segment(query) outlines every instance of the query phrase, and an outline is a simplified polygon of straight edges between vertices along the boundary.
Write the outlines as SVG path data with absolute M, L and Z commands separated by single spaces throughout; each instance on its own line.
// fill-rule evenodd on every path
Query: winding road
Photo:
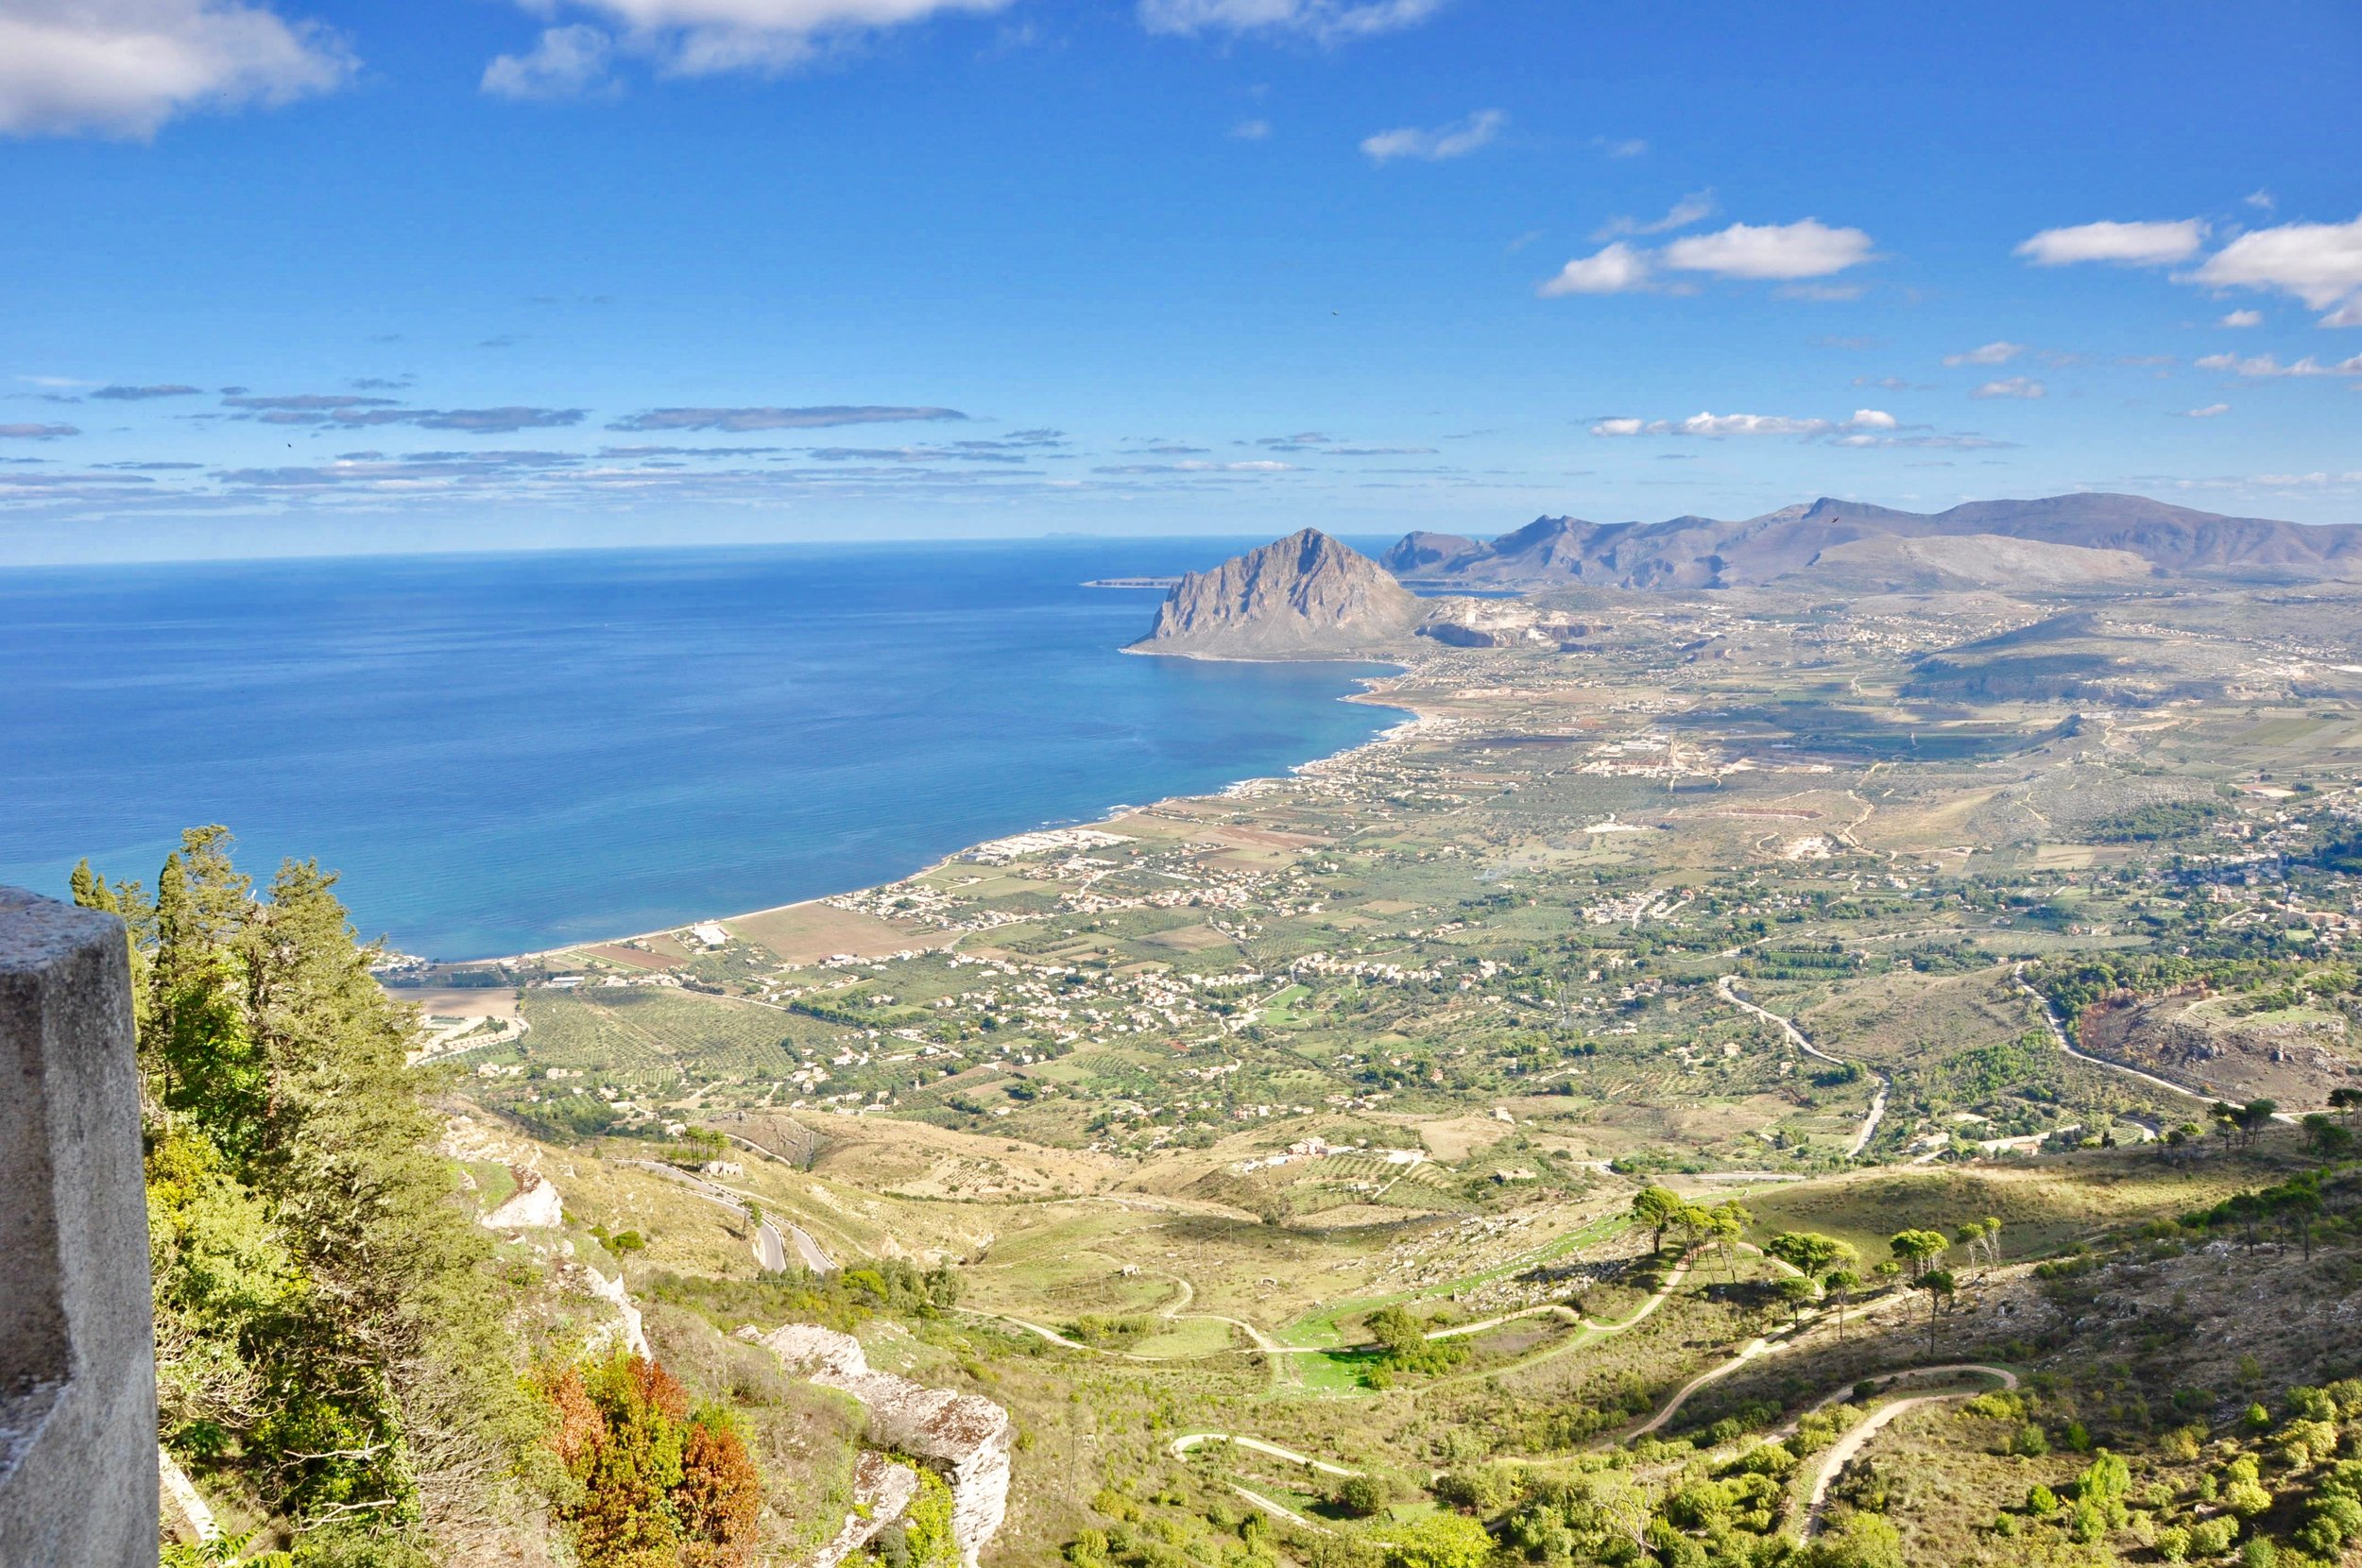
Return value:
M 1961 1388 L 1891 1400 L 1842 1435 L 1820 1458 L 1800 1522 L 1800 1537 L 1808 1542 L 1820 1529 L 1831 1486 L 1883 1427 L 1913 1409 L 1931 1404 L 1974 1398 L 1986 1389 Z M 1249 1436 L 1206 1431 L 1182 1434 L 1171 1441 L 1170 1450 L 1177 1458 L 1204 1446 L 1220 1444 L 1256 1452 L 1325 1474 L 1345 1479 L 1362 1472 Z M 1609 1440 L 1626 1442 L 1660 1429 L 1695 1392 L 1782 1342 L 1757 1338 L 1727 1361 L 1686 1384 L 1646 1422 Z M 1905 1368 L 1873 1376 L 1889 1380 L 1975 1375 L 1994 1378 L 2007 1390 L 2020 1386 L 2016 1372 L 1992 1364 L 1964 1362 Z M 1326 1532 L 1326 1527 L 1234 1482 L 1230 1490 L 1255 1506 L 1299 1526 Z M 1850 1399 L 1857 1383 L 1847 1383 L 1828 1393 L 1783 1426 L 1778 1436 L 1794 1430 L 1802 1417 Z
M 1983 1389 L 1938 1392 L 1903 1398 L 1881 1406 L 1838 1440 L 1822 1458 L 1802 1520 L 1801 1537 L 1807 1542 L 1819 1531 L 1829 1489 L 1847 1465 L 1881 1428 L 1909 1410 L 1929 1404 L 1977 1397 Z M 2006 1390 L 2019 1387 L 2018 1375 L 2008 1369 L 1982 1363 L 1957 1363 L 1901 1371 L 1889 1377 L 1975 1374 L 1996 1377 Z M 1840 1402 L 1851 1389 L 1844 1389 L 1823 1400 L 1815 1409 Z
M 836 1267 L 807 1231 L 791 1223 L 783 1233 L 769 1216 L 762 1218 L 752 1245 L 760 1269 L 769 1272 L 782 1271 L 787 1266 L 786 1247 L 792 1240 L 803 1267 L 814 1272 L 828 1272 Z M 625 1160 L 618 1163 L 659 1174 L 691 1188 L 696 1195 L 738 1214 L 742 1219 L 750 1218 L 750 1204 L 757 1201 L 658 1161 Z
M 1816 1048 L 1792 1021 L 1737 996 L 1732 976 L 1724 975 L 1718 981 L 1718 989 L 1725 1001 L 1779 1028 L 1791 1044 L 1807 1055 L 1841 1067 L 1856 1065 Z M 1871 1067 L 1869 1070 L 1878 1082 L 1863 1123 L 1847 1152 L 1847 1158 L 1858 1158 L 1874 1134 L 1884 1116 L 1891 1080 L 1886 1073 Z
M 2210 1105 L 2216 1098 L 2150 1073 L 2092 1055 L 2078 1048 L 2049 998 L 2023 978 L 2024 962 L 2013 963 L 2011 977 L 2015 987 L 2036 1001 L 2045 1026 L 2059 1047 L 2068 1056 L 2090 1065 L 2128 1076 L 2150 1085 Z M 2274 1119 L 2292 1123 L 2294 1116 L 2277 1113 Z

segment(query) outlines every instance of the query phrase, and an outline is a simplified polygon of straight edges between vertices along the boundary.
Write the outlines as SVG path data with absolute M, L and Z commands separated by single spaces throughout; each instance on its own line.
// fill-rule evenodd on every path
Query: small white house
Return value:
M 691 929 L 691 935 L 707 949 L 717 949 L 727 946 L 731 939 L 727 930 L 720 923 L 706 922 L 693 925 Z

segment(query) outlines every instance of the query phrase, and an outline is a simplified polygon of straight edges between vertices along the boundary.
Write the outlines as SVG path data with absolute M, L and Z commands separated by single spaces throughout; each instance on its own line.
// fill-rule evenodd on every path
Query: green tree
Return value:
M 1907 1568 L 1898 1530 L 1876 1513 L 1857 1512 L 1846 1519 L 1842 1525 L 1814 1541 L 1797 1559 L 1807 1568 Z
M 1706 1212 L 1707 1234 L 1721 1253 L 1731 1283 L 1736 1284 L 1735 1255 L 1737 1243 L 1742 1239 L 1753 1221 L 1752 1213 L 1735 1200 L 1726 1200 Z
M 1929 1352 L 1934 1355 L 1937 1334 L 1937 1320 L 1940 1312 L 1948 1309 L 1956 1294 L 1958 1284 L 1956 1277 L 1948 1271 L 1932 1269 L 1921 1273 L 1912 1286 L 1926 1294 L 1929 1305 Z
M 1859 1276 L 1850 1270 L 1839 1269 L 1824 1275 L 1822 1282 L 1824 1290 L 1833 1303 L 1838 1338 L 1842 1341 L 1844 1308 L 1860 1284 Z
M 1934 1267 L 1936 1262 L 1951 1246 L 1949 1239 L 1940 1230 L 1908 1229 L 1891 1236 L 1890 1247 L 1895 1260 L 1915 1283 Z
M 2311 1152 L 2328 1159 L 2342 1158 L 2351 1153 L 2356 1144 L 2353 1131 L 2323 1113 L 2310 1113 L 2302 1117 L 2302 1122 L 2307 1147 Z
M 236 1463 L 269 1504 L 304 1527 L 304 1559 L 361 1534 L 388 1563 L 409 1549 L 397 1546 L 506 1476 L 540 1419 L 512 1373 L 513 1353 L 498 1317 L 484 1312 L 478 1271 L 489 1244 L 455 1202 L 455 1177 L 432 1150 L 440 1127 L 404 1063 L 413 1019 L 386 998 L 368 972 L 379 949 L 358 943 L 328 875 L 310 862 L 286 861 L 261 897 L 232 862 L 231 835 L 212 826 L 188 831 L 162 867 L 152 907 L 132 884 L 108 884 L 84 867 L 73 879 L 77 900 L 125 916 L 145 987 L 139 1038 L 146 1137 L 160 1396 L 166 1442 L 196 1457 Z
M 2323 1202 L 2317 1180 L 2310 1172 L 2263 1192 L 2259 1197 L 2265 1212 L 2279 1221 L 2285 1230 L 2299 1236 L 2304 1256 L 2309 1262 L 2313 1229 L 2323 1210 Z
M 1848 1243 L 1817 1233 L 1804 1232 L 1783 1232 L 1774 1236 L 1764 1247 L 1766 1253 L 1788 1264 L 1805 1275 L 1820 1277 L 1841 1264 L 1852 1263 L 1856 1253 Z
M 1342 1479 L 1334 1490 L 1331 1500 L 1338 1508 L 1356 1517 L 1371 1517 L 1384 1510 L 1392 1501 L 1391 1489 L 1386 1486 L 1381 1478 L 1363 1472 Z
M 1384 1547 L 1386 1568 L 1483 1568 L 1493 1555 L 1493 1540 L 1481 1524 L 1457 1513 L 1437 1513 L 1392 1533 Z
M 1401 1304 L 1392 1304 L 1371 1314 L 1365 1321 L 1365 1326 L 1375 1341 L 1393 1353 L 1399 1355 L 1414 1350 L 1426 1342 L 1425 1326 Z
M 1685 1210 L 1690 1207 L 1679 1195 L 1663 1186 L 1650 1185 L 1635 1196 L 1631 1207 L 1631 1213 L 1635 1221 L 1651 1230 L 1652 1236 L 1652 1252 L 1662 1253 L 1666 1233 L 1674 1227 Z

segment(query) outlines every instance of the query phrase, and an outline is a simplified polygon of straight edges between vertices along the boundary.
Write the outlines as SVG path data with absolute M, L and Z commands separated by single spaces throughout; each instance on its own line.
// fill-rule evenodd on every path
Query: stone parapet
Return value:
M 159 1491 L 152 1313 L 134 1029 L 125 929 L 117 918 L 0 887 L 0 1568 L 152 1568 L 158 1558 Z

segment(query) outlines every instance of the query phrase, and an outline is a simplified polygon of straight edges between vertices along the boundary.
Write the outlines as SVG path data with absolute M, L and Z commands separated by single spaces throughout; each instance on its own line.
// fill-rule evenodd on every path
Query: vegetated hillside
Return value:
M 2042 585 L 2057 588 L 2123 588 L 2161 573 L 2161 569 L 2132 552 L 2011 538 L 1998 534 L 1937 537 L 1875 536 L 1847 541 L 1818 553 L 1805 567 L 1777 580 L 1782 585 L 1793 579 L 1808 588 L 1845 588 L 1873 593 L 1921 592 Z
M 1412 629 L 1422 614 L 1419 601 L 1368 557 L 1310 528 L 1233 558 L 1210 571 L 1190 573 L 1170 592 L 1148 637 L 1134 644 L 1134 651 L 1207 653 L 1236 656 L 1280 656 L 1357 650 L 1374 646 Z
M 2219 695 L 2242 672 L 2217 648 L 2194 639 L 2163 639 L 2145 628 L 2119 626 L 2098 612 L 2078 610 L 1920 657 L 1902 691 L 1908 697 L 1975 703 L 2065 700 L 2147 707 L 2176 699 Z
M 1648 590 L 1762 585 L 1776 578 L 1859 572 L 1865 558 L 1860 540 L 1987 537 L 2131 555 L 2161 573 L 2301 579 L 2362 575 L 2362 526 L 2306 526 L 2269 520 L 2222 517 L 2132 495 L 2096 493 L 1969 503 L 1931 516 L 1827 498 L 1734 522 L 1687 515 L 1654 523 L 1598 523 L 1569 517 L 1543 518 L 1486 543 L 1432 534 L 1408 535 L 1381 558 L 1387 569 L 1406 578 L 1476 586 L 1534 588 L 1582 583 Z M 1950 579 L 1935 585 L 2004 584 L 2033 588 L 2056 586 L 2055 568 L 2066 564 L 2075 581 L 2112 575 L 2130 564 L 2027 555 L 2016 577 L 2011 563 L 1988 545 L 1970 552 L 1945 551 L 1918 563 Z

